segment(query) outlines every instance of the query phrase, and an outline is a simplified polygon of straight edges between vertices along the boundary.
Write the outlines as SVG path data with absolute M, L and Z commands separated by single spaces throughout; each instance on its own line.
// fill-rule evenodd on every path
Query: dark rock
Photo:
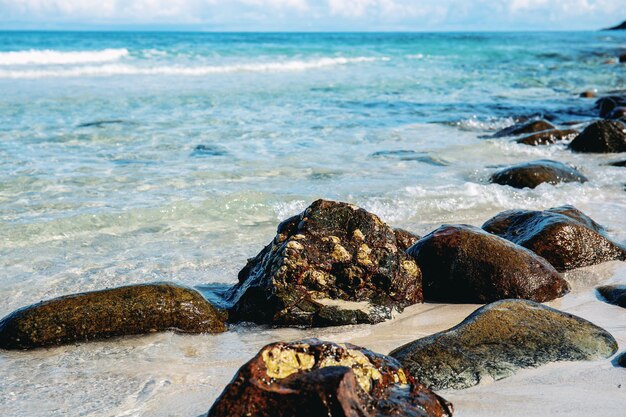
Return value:
M 595 91 L 588 90 L 581 93 L 580 92 L 580 97 L 583 98 L 595 98 L 597 94 L 596 95 Z
M 239 274 L 239 283 L 230 291 L 229 298 L 234 305 L 230 312 L 231 320 L 281 325 L 320 326 L 380 322 L 390 317 L 394 309 L 400 310 L 409 305 L 422 301 L 421 274 L 416 264 L 403 250 L 393 230 L 376 216 L 358 207 L 344 203 L 322 200 L 317 200 L 302 213 L 282 222 L 273 241 L 245 266 Z
M 626 30 L 626 21 L 625 21 L 620 24 L 616 26 L 604 29 L 602 30 Z
M 598 293 L 609 303 L 625 308 L 626 308 L 626 285 L 609 285 L 603 286 L 597 288 Z
M 571 129 L 561 130 L 556 129 L 552 130 L 548 130 L 540 132 L 527 135 L 516 140 L 517 143 L 529 145 L 533 146 L 551 144 L 564 139 L 569 139 L 573 137 L 578 134 L 578 131 Z
M 626 63 L 626 54 L 621 54 L 619 57 L 619 62 L 622 63 Z
M 610 119 L 622 119 L 626 118 L 626 107 L 622 106 L 621 106 L 614 108 L 611 112 L 608 117 Z
M 618 367 L 621 367 L 626 368 L 626 352 L 622 352 L 621 354 L 616 357 L 613 361 L 613 364 Z
M 554 125 L 544 120 L 533 120 L 524 123 L 518 124 L 513 125 L 503 129 L 495 133 L 492 137 L 496 137 L 515 136 L 525 134 L 534 133 L 547 130 L 553 130 L 557 128 Z
M 448 330 L 412 342 L 392 351 L 390 355 L 398 359 L 404 368 L 419 377 L 420 381 L 432 389 L 462 389 L 478 384 L 485 378 L 501 379 L 512 375 L 521 368 L 537 367 L 550 362 L 563 361 L 595 360 L 610 357 L 617 349 L 617 342 L 607 331 L 579 317 L 527 300 L 503 300 L 479 308 L 458 325 Z
M 485 230 L 526 248 L 547 260 L 559 271 L 565 271 L 580 267 L 593 265 L 613 260 L 626 260 L 626 250 L 608 238 L 603 228 L 583 213 L 571 206 L 564 206 L 542 211 L 518 210 L 511 210 L 500 213 L 486 222 L 482 227 Z
M 599 117 L 604 118 L 608 118 L 616 107 L 626 106 L 626 96 L 616 95 L 606 96 L 599 99 L 595 102 L 595 107 L 598 111 Z
M 626 126 L 622 123 L 618 121 L 601 120 L 593 123 L 587 127 L 570 143 L 569 148 L 576 152 L 599 153 L 617 153 L 626 151 Z
M 218 146 L 212 145 L 206 145 L 200 144 L 202 145 L 197 145 L 192 153 L 193 156 L 224 156 L 228 154 L 228 152 L 222 148 Z
M 543 183 L 555 184 L 565 182 L 586 182 L 587 178 L 574 168 L 559 162 L 550 160 L 539 160 L 515 165 L 496 171 L 490 178 L 490 182 L 502 185 L 508 185 L 515 188 L 534 188 Z
M 349 344 L 337 344 L 310 339 L 291 343 L 276 343 L 265 346 L 252 360 L 242 366 L 208 412 L 208 417 L 241 417 L 246 416 L 279 417 L 297 416 L 306 417 L 372 417 L 395 416 L 418 417 L 443 417 L 452 415 L 452 405 L 416 381 L 404 371 L 395 359 Z
M 620 161 L 615 161 L 608 164 L 608 165 L 618 167 L 626 167 L 626 160 L 622 160 Z
M 152 283 L 154 284 L 133 285 L 97 291 L 69 295 L 41 302 L 15 311 L 0 321 L 0 347 L 7 349 L 22 349 L 49 346 L 107 338 L 115 336 L 143 334 L 157 331 L 172 330 L 188 333 L 218 333 L 226 330 L 223 314 L 219 312 L 195 290 L 170 283 Z
M 100 120 L 91 122 L 83 123 L 82 123 L 77 126 L 78 128 L 95 127 L 101 128 L 107 126 L 105 125 L 118 124 L 122 124 L 127 123 L 126 121 L 118 119 L 114 119 L 110 120 Z
M 424 300 L 440 302 L 467 303 L 485 303 L 507 298 L 521 298 L 544 302 L 565 295 L 569 290 L 568 284 L 548 262 L 527 249 L 472 226 L 462 225 L 444 225 L 422 239 L 406 251 L 416 260 L 422 271 Z
M 405 251 L 411 246 L 418 241 L 421 237 L 403 229 L 399 228 L 394 228 L 393 230 L 396 237 L 397 243 L 397 247 Z

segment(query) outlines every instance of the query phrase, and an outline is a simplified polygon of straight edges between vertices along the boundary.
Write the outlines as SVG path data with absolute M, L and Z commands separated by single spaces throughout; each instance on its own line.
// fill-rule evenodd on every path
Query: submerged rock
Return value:
M 170 283 L 151 283 L 153 284 L 133 285 L 97 291 L 69 295 L 41 302 L 15 311 L 0 321 L 0 347 L 6 349 L 23 349 L 89 341 L 117 336 L 142 334 L 166 330 L 174 330 L 187 333 L 216 333 L 225 331 L 224 318 L 218 311 L 195 290 Z
M 607 331 L 579 317 L 527 300 L 503 300 L 479 308 L 458 325 L 448 330 L 412 342 L 392 351 L 390 355 L 398 359 L 405 368 L 414 375 L 419 376 L 420 381 L 432 389 L 463 389 L 477 384 L 486 378 L 501 379 L 512 375 L 522 368 L 536 367 L 554 361 L 596 360 L 612 356 L 617 351 L 617 342 Z
M 462 225 L 444 225 L 421 239 L 406 252 L 417 261 L 423 275 L 423 291 L 425 300 L 441 302 L 468 303 L 484 303 L 507 298 L 521 298 L 544 302 L 563 296 L 570 290 L 568 284 L 548 262 L 527 249 L 472 226 Z
M 609 285 L 603 286 L 597 288 L 598 293 L 609 303 L 625 308 L 626 308 L 626 285 Z
M 626 368 L 626 352 L 623 352 L 615 358 L 613 362 L 615 366 Z
M 495 133 L 492 137 L 496 137 L 515 136 L 519 135 L 540 132 L 540 131 L 553 130 L 557 128 L 554 125 L 544 120 L 533 120 L 522 123 L 519 123 L 508 127 L 501 130 Z
M 394 309 L 400 310 L 409 305 L 422 301 L 421 274 L 415 262 L 404 251 L 393 230 L 376 216 L 354 205 L 318 199 L 302 213 L 282 222 L 273 241 L 268 245 L 240 271 L 238 284 L 230 291 L 229 298 L 234 305 L 230 312 L 230 320 L 285 325 L 318 326 L 380 322 L 390 317 Z
M 593 123 L 585 128 L 570 144 L 569 148 L 575 152 L 598 153 L 611 153 L 626 152 L 626 127 L 622 122 L 611 120 L 602 120 Z
M 520 138 L 515 141 L 518 143 L 533 146 L 541 145 L 552 144 L 565 139 L 569 139 L 573 137 L 578 134 L 578 131 L 571 129 L 567 129 L 563 130 L 553 129 L 527 135 Z
M 349 344 L 338 344 L 309 339 L 291 343 L 276 343 L 265 346 L 254 358 L 242 366 L 208 412 L 208 417 L 229 417 L 252 416 L 275 417 L 297 416 L 306 417 L 372 417 L 395 416 L 418 417 L 443 417 L 452 415 L 452 405 L 410 377 L 395 359 Z
M 563 206 L 541 211 L 519 210 L 511 210 L 500 213 L 487 221 L 481 228 L 487 231 L 529 249 L 549 262 L 559 271 L 565 271 L 580 267 L 593 265 L 613 260 L 626 260 L 626 250 L 617 243 L 609 239 L 604 229 L 590 218 L 572 206 Z
M 490 182 L 502 185 L 508 185 L 515 188 L 534 188 L 543 183 L 555 184 L 565 182 L 586 182 L 587 178 L 576 169 L 568 165 L 556 161 L 548 160 L 539 160 L 528 162 L 515 165 L 505 168 L 494 173 L 490 178 Z
M 626 105 L 626 96 L 616 95 L 612 95 L 599 98 L 595 103 L 595 107 L 598 111 L 599 117 L 604 118 L 609 118 L 614 109 Z

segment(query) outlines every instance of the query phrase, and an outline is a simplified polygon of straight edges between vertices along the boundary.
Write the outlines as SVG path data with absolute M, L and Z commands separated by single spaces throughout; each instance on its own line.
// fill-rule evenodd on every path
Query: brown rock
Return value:
M 422 301 L 421 274 L 416 264 L 403 250 L 393 230 L 376 216 L 351 204 L 322 200 L 317 200 L 302 213 L 280 223 L 275 239 L 247 264 L 239 274 L 239 282 L 227 295 L 234 305 L 229 314 L 232 321 L 248 321 L 281 325 L 320 326 L 362 323 L 376 323 L 391 317 L 391 312 Z
M 116 336 L 142 334 L 167 330 L 172 330 L 188 333 L 216 333 L 225 331 L 224 318 L 218 311 L 195 290 L 170 283 L 152 283 L 154 284 L 133 285 L 91 292 L 69 295 L 41 302 L 15 311 L 0 321 L 0 347 L 7 349 L 23 349 L 57 345 L 101 339 Z
M 570 139 L 577 135 L 578 131 L 572 129 L 568 129 L 564 130 L 553 129 L 527 135 L 516 140 L 517 143 L 534 146 L 539 145 L 543 145 L 555 143 L 558 141 L 566 139 Z
M 608 238 L 603 228 L 583 213 L 571 206 L 563 206 L 543 211 L 513 210 L 502 212 L 486 222 L 482 227 L 485 230 L 531 250 L 548 261 L 559 271 L 565 271 L 580 267 L 593 265 L 612 260 L 626 260 L 626 250 Z
M 626 126 L 622 123 L 618 121 L 600 120 L 588 126 L 570 143 L 569 148 L 575 152 L 598 153 L 617 153 L 626 151 Z
M 254 358 L 240 368 L 231 383 L 227 386 L 208 412 L 208 417 L 241 417 L 245 416 L 276 417 L 298 416 L 303 417 L 372 417 L 395 416 L 418 417 L 447 417 L 452 415 L 452 405 L 407 375 L 395 359 L 349 344 L 337 344 L 310 339 L 291 343 L 276 343 L 265 346 Z
M 421 239 L 406 252 L 416 260 L 422 271 L 424 298 L 429 301 L 463 303 L 485 303 L 507 298 L 522 298 L 542 302 L 561 297 L 569 291 L 569 285 L 548 262 L 527 249 L 472 226 L 462 225 L 443 225 L 438 229 Z
M 499 131 L 494 134 L 493 137 L 497 137 L 514 136 L 525 134 L 534 133 L 547 130 L 553 130 L 557 128 L 554 125 L 544 120 L 534 120 L 530 121 L 513 125 Z
M 420 236 L 413 234 L 413 233 L 400 228 L 393 228 L 396 238 L 398 247 L 401 249 L 406 251 L 407 249 L 420 239 Z
M 587 178 L 574 168 L 570 166 L 556 161 L 548 160 L 539 160 L 515 165 L 499 170 L 490 177 L 490 182 L 502 185 L 508 185 L 515 188 L 534 188 L 543 183 L 556 184 L 564 182 L 586 182 Z
M 580 97 L 585 98 L 595 98 L 597 94 L 596 95 L 595 91 L 588 90 L 581 93 L 580 92 Z

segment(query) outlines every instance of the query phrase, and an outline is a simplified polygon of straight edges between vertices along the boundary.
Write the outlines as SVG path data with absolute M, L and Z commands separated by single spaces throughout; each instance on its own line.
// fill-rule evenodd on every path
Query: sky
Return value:
M 626 19 L 625 0 L 0 0 L 0 29 L 64 29 L 73 30 L 96 29 L 147 29 L 225 31 L 395 31 L 568 30 L 591 30 L 614 25 Z

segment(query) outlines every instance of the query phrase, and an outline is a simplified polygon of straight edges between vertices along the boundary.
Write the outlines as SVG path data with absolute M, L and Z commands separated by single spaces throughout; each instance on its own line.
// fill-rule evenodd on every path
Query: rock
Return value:
M 534 133 L 547 130 L 553 130 L 557 128 L 554 125 L 544 120 L 533 120 L 528 122 L 520 123 L 516 124 L 503 129 L 495 133 L 492 137 L 496 137 L 515 136 L 525 134 Z
M 310 339 L 291 343 L 276 343 L 265 346 L 255 357 L 241 367 L 234 378 L 221 394 L 208 412 L 208 417 L 239 417 L 248 416 L 281 417 L 295 416 L 310 417 L 372 417 L 395 416 L 420 417 L 440 417 L 452 415 L 452 406 L 448 402 L 417 382 L 403 370 L 395 359 L 349 344 L 338 344 Z
M 599 117 L 604 118 L 608 118 L 616 107 L 625 106 L 626 104 L 626 97 L 618 95 L 614 95 L 610 96 L 606 96 L 599 99 L 595 102 L 595 107 L 598 111 Z
M 626 63 L 626 54 L 621 54 L 619 57 L 619 62 L 622 63 Z
M 626 352 L 623 352 L 615 358 L 613 362 L 615 366 L 626 368 Z
M 234 304 L 230 312 L 231 321 L 246 321 L 279 325 L 320 326 L 380 322 L 391 317 L 391 312 L 422 301 L 421 274 L 416 264 L 403 250 L 393 230 L 376 216 L 358 207 L 344 203 L 322 200 L 317 200 L 302 213 L 282 222 L 273 241 L 245 266 L 239 274 L 239 282 L 229 293 L 229 300 Z
M 91 122 L 82 123 L 77 126 L 78 128 L 95 127 L 99 128 L 106 127 L 106 125 L 123 124 L 127 123 L 126 121 L 118 119 L 114 119 L 110 120 L 99 120 Z
M 616 26 L 604 29 L 602 30 L 626 30 L 626 21 L 625 21 L 620 24 Z
M 539 145 L 543 145 L 555 143 L 560 140 L 573 138 L 574 136 L 578 134 L 578 131 L 571 129 L 561 130 L 555 129 L 553 130 L 548 130 L 540 132 L 527 135 L 516 140 L 517 143 L 534 146 Z
M 151 283 L 153 284 L 132 285 L 97 291 L 69 295 L 45 301 L 19 309 L 0 320 L 0 347 L 6 349 L 24 349 L 89 341 L 117 336 L 143 334 L 157 331 L 172 330 L 188 333 L 218 333 L 226 330 L 223 315 L 219 312 L 195 290 L 170 283 Z
M 416 242 L 420 239 L 420 236 L 413 234 L 413 233 L 400 228 L 395 228 L 393 229 L 397 242 L 397 247 L 405 251 Z
M 200 144 L 195 147 L 192 153 L 192 156 L 224 156 L 228 154 L 228 152 L 222 148 L 218 146 L 214 145 L 206 145 Z
M 512 375 L 522 368 L 537 367 L 550 362 L 567 361 L 596 360 L 612 356 L 617 349 L 617 342 L 607 331 L 583 319 L 531 301 L 523 300 L 502 300 L 479 308 L 458 325 L 450 329 L 412 342 L 392 351 L 390 355 L 398 359 L 404 368 L 418 376 L 421 382 L 432 389 L 463 389 L 477 384 L 486 378 L 501 379 Z
M 622 123 L 618 121 L 601 120 L 593 123 L 585 128 L 570 144 L 569 148 L 576 152 L 599 153 L 611 153 L 626 152 L 626 126 Z
M 565 271 L 581 267 L 593 265 L 613 260 L 626 260 L 626 250 L 608 238 L 604 229 L 590 218 L 572 206 L 563 206 L 541 211 L 519 210 L 511 210 L 500 213 L 486 222 L 482 227 L 485 231 L 492 233 L 530 250 L 547 260 L 559 271 Z
M 622 160 L 620 161 L 615 161 L 608 164 L 608 165 L 618 167 L 626 167 L 626 160 Z
M 609 285 L 603 286 L 597 288 L 598 293 L 609 303 L 625 308 L 626 308 L 626 285 Z
M 508 185 L 515 188 L 534 188 L 543 183 L 555 184 L 565 182 L 586 182 L 587 178 L 574 168 L 559 162 L 550 160 L 539 160 L 515 165 L 496 171 L 490 178 L 490 182 L 502 185 Z
M 622 106 L 618 106 L 620 107 L 615 107 L 611 112 L 608 117 L 610 119 L 622 119 L 626 118 L 626 107 Z
M 580 92 L 580 97 L 583 98 L 595 98 L 597 94 L 595 93 L 597 92 L 590 90 L 588 90 L 581 93 Z
M 543 302 L 560 297 L 569 292 L 569 285 L 548 262 L 527 249 L 472 226 L 462 225 L 444 225 L 421 239 L 406 252 L 416 260 L 422 271 L 424 299 L 429 301 L 459 303 L 485 303 L 507 298 L 523 298 Z

